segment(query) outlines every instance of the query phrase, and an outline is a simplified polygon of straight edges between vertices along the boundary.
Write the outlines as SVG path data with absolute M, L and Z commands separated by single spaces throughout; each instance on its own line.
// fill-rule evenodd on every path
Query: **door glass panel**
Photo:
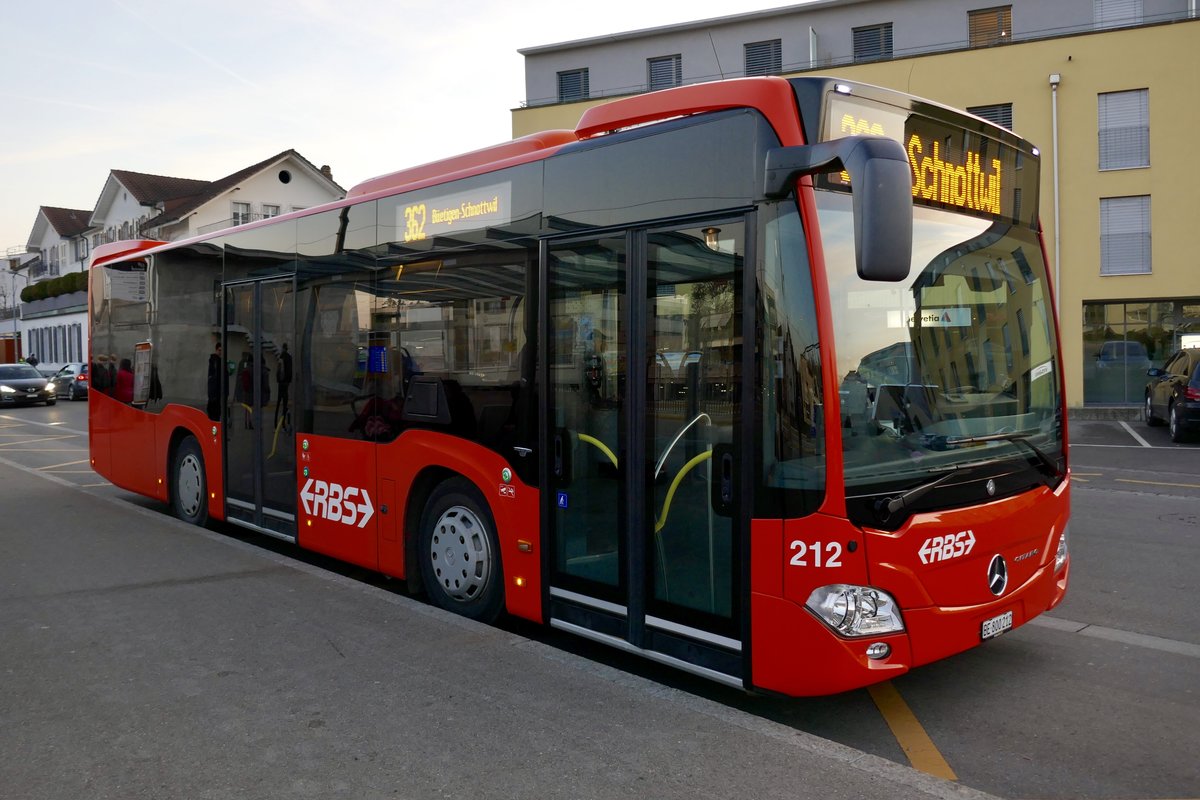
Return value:
M 624 331 L 625 319 L 626 245 L 623 237 L 555 245 L 549 248 L 548 331 L 547 359 L 550 396 L 551 489 L 556 511 L 551 515 L 556 576 L 615 587 L 624 584 L 623 514 L 624 494 L 621 482 L 623 460 L 621 410 L 625 387 Z
M 227 358 L 234 362 L 235 368 L 229 376 L 230 387 L 230 403 L 225 425 L 227 476 L 227 495 L 230 501 L 253 507 L 256 503 L 255 468 L 255 448 L 257 439 L 254 428 L 255 342 L 257 338 L 253 283 L 230 287 L 226 290 L 225 333 L 224 351 Z
M 226 291 L 225 353 L 236 364 L 230 377 L 230 402 L 225 425 L 226 441 L 227 494 L 234 513 L 247 521 L 292 533 L 296 499 L 295 454 L 291 408 L 294 332 L 294 294 L 292 280 L 230 286 Z M 265 509 L 274 512 L 266 521 L 258 513 Z
M 268 508 L 294 515 L 296 502 L 296 470 L 293 422 L 291 408 L 291 388 L 294 365 L 294 291 L 292 281 L 263 283 L 260 288 L 261 302 L 261 357 L 259 406 L 262 423 L 256 427 L 262 440 L 263 466 L 263 505 Z
M 738 421 L 741 350 L 740 321 L 744 225 L 734 222 L 647 235 L 647 338 L 644 355 L 647 371 L 646 475 L 648 568 L 650 612 L 662 614 L 681 608 L 727 618 L 733 614 L 735 548 L 732 481 L 739 464 L 732 444 Z

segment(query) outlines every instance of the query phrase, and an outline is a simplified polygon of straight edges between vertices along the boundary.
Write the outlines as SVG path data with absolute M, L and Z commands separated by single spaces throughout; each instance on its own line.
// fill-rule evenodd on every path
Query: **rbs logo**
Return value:
M 972 530 L 967 530 L 952 534 L 934 537 L 925 540 L 918 552 L 921 562 L 925 564 L 940 561 L 945 561 L 967 555 L 971 552 L 976 541 Z
M 374 509 L 367 491 L 356 487 L 344 487 L 336 483 L 329 483 L 309 478 L 300 494 L 305 513 L 311 516 L 322 517 L 330 521 L 363 528 L 374 514 Z M 361 503 L 354 502 L 360 495 L 362 499 Z

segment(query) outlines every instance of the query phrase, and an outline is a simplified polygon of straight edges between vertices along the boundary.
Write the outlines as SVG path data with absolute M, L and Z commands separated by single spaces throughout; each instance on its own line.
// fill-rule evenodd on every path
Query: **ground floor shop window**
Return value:
M 1148 368 L 1161 366 L 1174 351 L 1185 346 L 1200 346 L 1200 297 L 1168 300 L 1085 303 L 1083 318 L 1083 371 L 1085 404 L 1105 405 L 1118 404 L 1139 405 L 1143 401 Z

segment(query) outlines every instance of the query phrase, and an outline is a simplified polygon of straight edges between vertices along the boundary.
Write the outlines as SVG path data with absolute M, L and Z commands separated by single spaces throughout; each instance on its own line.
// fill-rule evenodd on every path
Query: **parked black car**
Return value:
M 1183 441 L 1200 428 L 1200 348 L 1187 348 L 1174 353 L 1165 363 L 1163 368 L 1152 368 L 1146 371 L 1151 380 L 1146 385 L 1144 415 L 1147 424 L 1153 426 L 1161 424 L 1164 420 L 1168 423 L 1171 439 L 1175 442 Z
M 80 362 L 72 362 L 64 365 L 50 377 L 56 396 L 66 396 L 68 400 L 86 399 L 89 387 L 88 376 L 88 364 Z
M 48 405 L 55 405 L 56 397 L 52 385 L 36 368 L 26 363 L 13 363 L 11 364 L 0 364 L 0 406 L 23 405 L 44 402 Z

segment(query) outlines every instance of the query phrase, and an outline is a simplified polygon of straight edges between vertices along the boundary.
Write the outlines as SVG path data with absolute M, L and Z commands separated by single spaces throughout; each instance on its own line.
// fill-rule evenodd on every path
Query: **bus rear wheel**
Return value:
M 188 523 L 203 526 L 208 519 L 207 489 L 203 453 L 195 437 L 189 436 L 180 442 L 175 451 L 171 467 L 171 503 L 173 511 L 178 518 Z
M 494 521 L 485 501 L 473 484 L 463 478 L 454 478 L 439 485 L 430 496 L 421 519 L 418 550 L 422 580 L 431 600 L 439 607 L 476 620 L 491 622 L 498 616 L 503 606 L 503 581 L 500 554 Z

